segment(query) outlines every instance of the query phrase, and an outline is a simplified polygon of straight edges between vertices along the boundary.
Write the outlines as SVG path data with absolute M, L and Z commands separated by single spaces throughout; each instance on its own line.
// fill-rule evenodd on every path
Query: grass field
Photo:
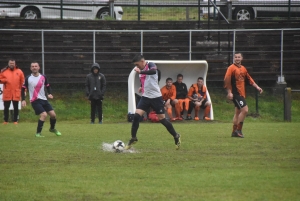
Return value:
M 56 127 L 62 132 L 62 136 L 58 137 L 48 131 L 49 125 L 48 120 L 44 126 L 43 134 L 46 138 L 34 138 L 36 122 L 23 122 L 16 126 L 12 124 L 0 125 L 1 132 L 0 139 L 0 200 L 103 200 L 261 200 L 299 200 L 300 194 L 300 146 L 299 123 L 261 123 L 249 122 L 244 125 L 244 139 L 230 137 L 231 131 L 231 123 L 200 122 L 196 123 L 174 123 L 174 127 L 182 136 L 182 146 L 180 150 L 175 150 L 173 139 L 161 124 L 141 123 L 138 135 L 139 141 L 134 147 L 137 153 L 114 153 L 102 151 L 102 142 L 110 143 L 119 139 L 126 142 L 130 137 L 131 123 L 108 123 L 100 125 L 93 125 L 71 121 L 59 121 Z

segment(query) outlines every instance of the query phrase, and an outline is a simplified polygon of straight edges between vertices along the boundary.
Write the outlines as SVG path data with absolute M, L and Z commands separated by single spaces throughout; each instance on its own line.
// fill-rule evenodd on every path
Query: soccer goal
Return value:
M 210 117 L 213 121 L 214 117 L 213 110 L 213 103 L 210 97 L 209 90 L 209 86 L 206 85 L 206 80 L 208 68 L 208 64 L 206 60 L 192 61 L 176 61 L 170 60 L 172 61 L 162 60 L 147 60 L 150 62 L 154 62 L 157 66 L 161 73 L 161 77 L 159 85 L 161 89 L 165 84 L 165 82 L 168 77 L 172 78 L 175 83 L 178 74 L 183 74 L 183 81 L 187 86 L 188 90 L 192 84 L 197 82 L 197 77 L 203 77 L 204 81 L 204 84 L 207 88 L 207 97 L 211 103 Z M 132 69 L 132 70 L 128 78 L 128 113 L 134 114 L 136 107 L 136 94 L 139 94 L 138 90 L 140 86 L 139 75 Z M 203 116 L 203 111 L 204 110 L 200 109 L 200 117 Z

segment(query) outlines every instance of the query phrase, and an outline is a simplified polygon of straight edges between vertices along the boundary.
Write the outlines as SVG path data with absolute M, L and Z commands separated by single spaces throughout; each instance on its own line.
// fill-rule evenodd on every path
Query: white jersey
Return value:
M 142 86 L 142 96 L 150 98 L 156 98 L 162 96 L 159 85 L 158 84 L 158 76 L 157 69 L 156 65 L 152 62 L 148 62 L 145 67 L 142 71 L 147 71 L 155 69 L 156 70 L 156 74 L 150 75 L 143 74 L 139 74 L 140 81 Z
M 25 80 L 25 83 L 23 87 L 27 89 L 29 91 L 30 101 L 31 102 L 32 102 L 38 99 L 47 100 L 45 92 L 45 86 L 49 86 L 49 84 L 46 77 L 44 75 L 40 74 L 38 76 L 34 76 L 32 75 L 28 76 Z

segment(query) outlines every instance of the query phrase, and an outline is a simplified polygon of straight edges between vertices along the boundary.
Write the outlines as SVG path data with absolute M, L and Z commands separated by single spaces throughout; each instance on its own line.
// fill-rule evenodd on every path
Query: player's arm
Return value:
M 48 98 L 52 98 L 51 99 L 53 98 L 52 91 L 52 90 L 48 81 L 47 77 L 44 75 L 43 75 L 45 78 L 45 83 L 44 83 L 46 90 Z
M 21 89 L 21 94 L 22 102 L 21 103 L 22 107 L 25 107 L 26 105 L 26 99 L 25 101 L 26 95 L 25 90 L 28 89 L 28 76 L 25 80 L 25 81 Z
M 260 93 L 260 95 L 263 91 L 254 81 L 252 77 L 250 76 L 248 72 L 247 71 L 246 76 L 247 82 L 259 91 Z
M 104 75 L 102 73 L 102 75 L 101 78 L 102 76 L 101 83 L 102 81 L 101 85 L 102 89 L 101 88 L 102 96 L 103 97 L 106 91 L 106 79 Z
M 227 91 L 227 97 L 230 101 L 231 100 L 233 99 L 232 88 L 231 81 L 232 71 L 230 67 L 228 67 L 228 68 L 225 75 L 224 80 L 224 87 Z

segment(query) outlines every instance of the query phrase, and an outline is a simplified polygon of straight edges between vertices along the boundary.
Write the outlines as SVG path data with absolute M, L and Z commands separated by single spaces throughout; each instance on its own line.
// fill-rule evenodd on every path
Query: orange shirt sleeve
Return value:
M 206 94 L 207 90 L 206 86 L 203 85 L 202 90 L 203 93 L 204 91 L 204 95 L 203 98 L 206 99 L 207 97 L 207 92 Z
M 171 97 L 169 98 L 172 100 L 176 99 L 176 89 L 175 85 L 172 85 L 170 93 Z
M 194 88 L 192 84 L 190 88 L 189 87 L 188 96 L 191 97 L 192 97 L 194 90 Z
M 224 78 L 224 88 L 232 90 L 231 80 L 232 72 L 233 74 L 233 69 L 232 65 L 228 67 Z

